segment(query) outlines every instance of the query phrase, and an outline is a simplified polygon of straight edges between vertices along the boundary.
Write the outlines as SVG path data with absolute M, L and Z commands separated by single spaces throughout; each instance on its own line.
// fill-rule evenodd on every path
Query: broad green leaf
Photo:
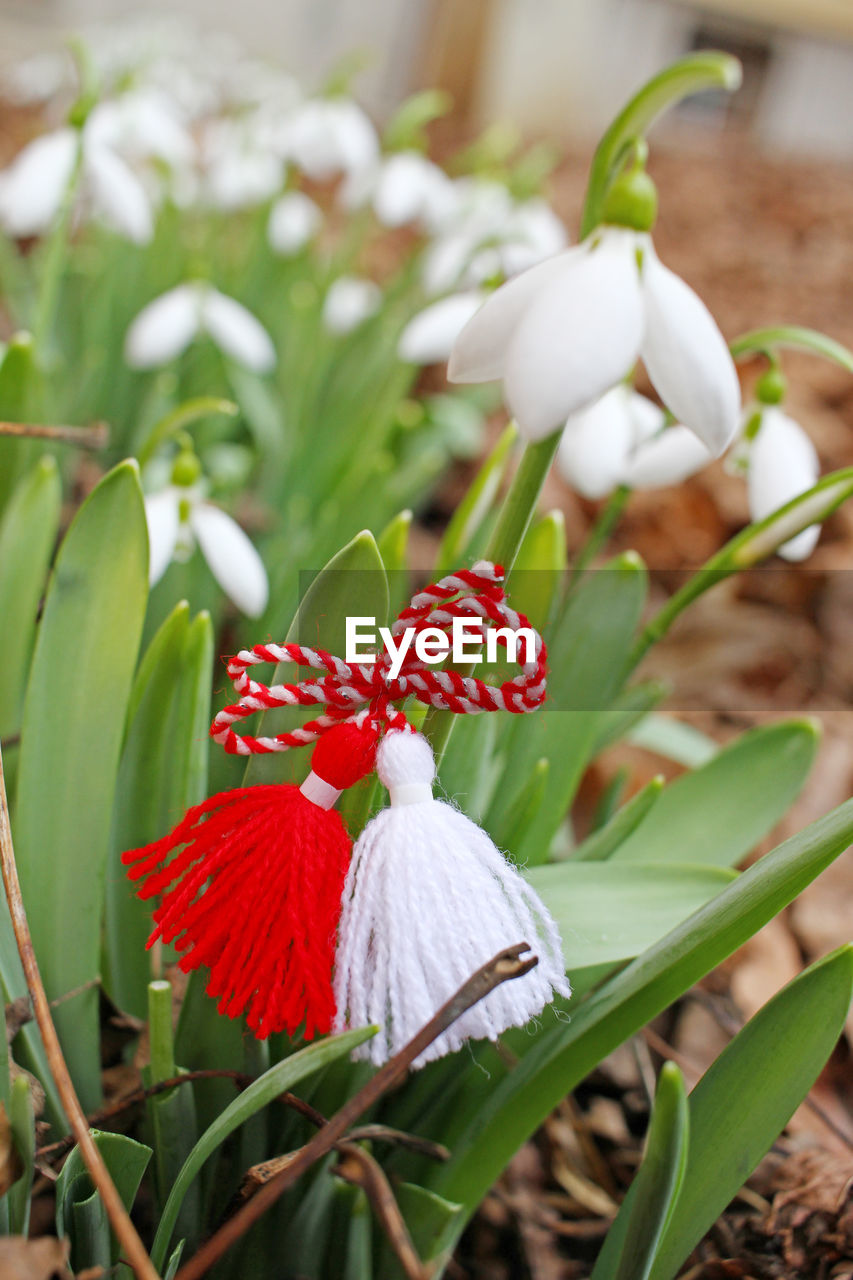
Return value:
M 819 733 L 813 720 L 786 721 L 748 731 L 699 769 L 685 774 L 667 787 L 654 808 L 654 818 L 640 826 L 613 854 L 614 860 L 640 862 L 692 862 L 725 866 L 736 864 L 783 817 L 801 788 L 814 761 Z
M 440 763 L 439 770 L 440 785 L 444 794 L 474 820 L 479 822 L 493 793 L 498 776 L 499 763 L 495 756 L 495 745 L 497 741 L 499 715 L 490 713 L 481 715 L 460 715 Z
M 369 1027 L 321 1040 L 297 1052 L 270 1068 L 263 1076 L 256 1080 L 224 1110 L 202 1135 L 182 1169 L 173 1187 L 159 1223 L 151 1254 L 155 1266 L 162 1267 L 180 1206 L 187 1191 L 208 1158 L 228 1136 L 283 1092 L 290 1089 L 305 1077 L 345 1055 L 375 1034 L 375 1028 Z
M 36 364 L 32 337 L 29 333 L 21 332 L 14 335 L 6 347 L 0 360 L 0 419 L 15 422 L 39 421 L 40 377 Z M 42 441 L 26 438 L 5 436 L 0 438 L 0 511 L 5 506 L 16 485 L 25 473 L 31 469 L 43 451 Z
M 75 992 L 56 1006 L 54 1015 L 67 1060 L 85 1108 L 94 1109 L 101 1096 L 98 1020 L 98 986 L 105 869 L 121 742 L 147 596 L 147 534 L 137 467 L 130 462 L 119 465 L 99 483 L 77 514 L 61 546 L 49 584 L 30 674 L 23 717 L 14 837 L 24 901 L 47 994 L 55 1000 Z
M 37 614 L 59 526 L 61 487 L 56 461 L 46 454 L 17 485 L 0 520 L 0 617 L 3 621 L 3 660 L 0 666 L 0 738 L 18 732 L 27 671 L 31 657 Z
M 128 725 L 119 770 L 107 874 L 104 973 L 105 987 L 119 1008 L 145 1018 L 147 1004 L 146 989 L 151 973 L 145 942 L 151 930 L 151 903 L 139 901 L 120 861 L 122 852 L 155 841 L 172 828 L 189 806 L 199 803 L 205 796 L 213 648 L 212 628 L 207 613 L 190 622 L 188 604 L 180 601 L 157 632 L 139 665 L 128 705 Z
M 570 861 L 532 868 L 524 874 L 549 909 L 560 929 L 567 971 L 634 958 L 665 935 L 731 883 L 735 873 L 721 867 L 671 864 L 659 865 L 627 865 L 615 862 L 578 862 Z
M 648 1280 L 657 1247 L 667 1223 L 672 1217 L 684 1179 L 689 1146 L 689 1113 L 683 1078 L 677 1066 L 669 1061 L 661 1069 L 642 1163 L 634 1180 L 632 1197 L 625 1201 L 611 1227 L 590 1280 Z
M 538 850 L 536 860 L 545 862 L 553 835 L 566 816 L 594 740 L 601 717 L 617 693 L 631 641 L 645 601 L 647 574 L 637 556 L 630 552 L 609 562 L 604 568 L 586 573 L 547 635 L 549 671 L 547 703 L 533 714 L 515 716 L 506 731 L 507 747 L 505 774 L 489 812 L 487 827 L 498 830 L 514 807 L 537 760 L 547 757 L 550 767 L 544 797 L 537 813 L 531 816 L 531 843 Z
M 843 1031 L 853 993 L 853 947 L 846 946 L 815 963 L 771 999 L 744 1027 L 703 1076 L 689 1097 L 690 1139 L 687 1167 L 680 1195 L 657 1252 L 651 1274 L 654 1280 L 669 1280 L 754 1169 L 811 1088 Z
M 365 530 L 357 535 L 336 554 L 307 587 L 287 635 L 287 641 L 320 647 L 341 657 L 345 651 L 345 621 L 348 616 L 368 616 L 376 618 L 377 626 L 384 623 L 388 610 L 388 583 L 379 550 L 372 534 Z M 244 785 L 304 777 L 309 769 L 304 751 L 274 755 L 251 756 L 246 768 Z M 288 708 L 259 717 L 257 733 L 281 732 L 308 719 L 304 710 Z M 305 677 L 306 669 L 287 663 L 277 665 L 269 683 L 297 682 Z M 310 708 L 310 719 L 322 712 L 322 706 Z
M 111 1231 L 100 1198 L 95 1191 L 79 1149 L 75 1146 L 62 1168 L 56 1184 L 56 1227 L 58 1236 L 70 1235 L 72 1239 L 72 1263 L 76 1269 L 98 1265 L 109 1266 L 117 1262 L 119 1255 L 119 1243 Z M 125 1135 L 91 1130 L 92 1135 L 126 1209 L 132 1209 L 140 1183 L 151 1158 L 151 1149 Z M 101 1253 L 105 1242 L 106 1258 Z
M 587 861 L 591 862 L 607 860 L 644 820 L 662 794 L 664 782 L 662 775 L 658 775 L 613 814 L 607 823 L 588 836 L 571 854 L 571 860 L 575 862 Z
M 610 709 L 600 717 L 595 738 L 590 749 L 590 759 L 594 758 L 609 746 L 625 737 L 666 698 L 670 690 L 664 682 L 651 680 L 637 683 L 624 688 L 614 699 Z
M 405 508 L 391 520 L 377 537 L 377 547 L 387 574 L 395 573 L 405 569 L 407 549 L 413 514 L 411 510 Z
M 485 519 L 497 495 L 519 432 L 511 421 L 503 432 L 463 498 L 457 507 L 448 525 L 438 551 L 436 562 L 440 573 L 449 572 L 463 563 L 476 533 Z
M 849 801 L 776 848 L 580 1004 L 573 1011 L 569 1025 L 559 1024 L 539 1036 L 512 1072 L 496 1086 L 459 1132 L 442 1134 L 454 1152 L 450 1163 L 420 1179 L 442 1195 L 463 1204 L 467 1218 L 515 1151 L 545 1117 L 608 1053 L 637 1031 L 741 945 L 793 899 L 853 841 L 853 801 Z M 449 1232 L 444 1244 L 450 1246 L 455 1234 Z
M 535 865 L 542 862 L 542 852 L 538 842 L 539 838 L 530 816 L 538 812 L 546 793 L 551 765 L 547 758 L 542 758 L 535 763 L 512 808 L 506 816 L 503 825 L 492 828 L 491 835 L 498 847 L 505 850 L 519 866 Z
M 564 581 L 567 559 L 565 520 L 561 510 L 553 510 L 529 527 L 521 546 L 512 573 L 512 605 L 517 611 L 526 616 L 534 627 L 541 631 L 546 628 L 551 618 Z
M 630 742 L 691 769 L 697 769 L 708 763 L 719 751 L 719 744 L 693 726 L 664 714 L 651 714 L 644 717 L 627 735 Z
M 401 1183 L 397 1189 L 397 1200 L 417 1252 L 423 1259 L 433 1256 L 437 1243 L 462 1212 L 462 1207 L 421 1186 L 409 1183 Z

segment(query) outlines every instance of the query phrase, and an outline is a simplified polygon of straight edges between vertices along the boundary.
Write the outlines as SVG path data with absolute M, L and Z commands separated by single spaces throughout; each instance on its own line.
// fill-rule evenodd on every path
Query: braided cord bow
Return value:
M 382 652 L 370 663 L 350 664 L 323 650 L 296 644 L 259 644 L 232 657 L 226 669 L 240 700 L 216 714 L 210 734 L 228 753 L 244 755 L 278 752 L 310 743 L 341 721 L 371 721 L 387 729 L 407 727 L 408 721 L 393 704 L 410 696 L 429 706 L 467 715 L 500 709 L 520 714 L 537 709 L 544 701 L 546 686 L 546 647 L 539 633 L 505 601 L 502 567 L 483 560 L 469 569 L 460 569 L 417 593 L 392 625 L 391 634 L 396 638 L 409 627 L 418 633 L 432 627 L 449 635 L 456 618 L 480 620 L 483 638 L 490 623 L 499 627 L 496 639 L 506 649 L 510 632 L 528 629 L 534 637 L 534 653 L 519 663 L 519 674 L 497 686 L 451 670 L 433 670 L 417 657 L 411 645 L 396 676 L 390 674 L 391 655 Z M 279 707 L 324 704 L 328 711 L 298 728 L 275 736 L 254 737 L 237 733 L 232 726 L 253 714 Z M 326 673 L 318 677 L 268 686 L 250 677 L 249 670 L 258 664 L 290 662 Z

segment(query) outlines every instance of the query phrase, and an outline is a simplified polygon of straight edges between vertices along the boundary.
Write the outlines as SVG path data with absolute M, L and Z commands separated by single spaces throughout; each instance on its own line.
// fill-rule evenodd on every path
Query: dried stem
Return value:
M 84 427 L 65 425 L 54 425 L 5 422 L 0 421 L 0 436 L 8 436 L 46 439 L 64 443 L 69 443 L 85 449 L 98 450 L 105 448 L 109 441 L 109 427 L 107 423 L 100 421 Z
M 342 1157 L 331 1172 L 345 1181 L 362 1189 L 367 1197 L 395 1253 L 408 1280 L 429 1280 L 431 1272 L 418 1255 L 402 1214 L 386 1177 L 379 1165 L 367 1151 L 351 1143 L 342 1143 L 337 1147 Z
M 21 893 L 12 840 L 2 763 L 0 753 L 0 865 L 16 941 L 34 1012 L 53 1080 L 92 1181 L 103 1202 L 107 1215 L 127 1261 L 139 1280 L 159 1280 L 158 1274 L 127 1212 L 90 1131 L 63 1056 L 36 960 Z
M 461 1015 L 505 981 L 523 976 L 539 962 L 537 957 L 519 958 L 530 949 L 528 943 L 521 943 L 500 953 L 468 979 L 456 993 L 397 1055 L 382 1066 L 377 1072 L 294 1157 L 283 1170 L 268 1182 L 231 1218 L 217 1231 L 179 1271 L 176 1280 L 198 1280 L 263 1214 L 298 1177 L 335 1147 L 342 1140 L 357 1118 L 367 1110 L 391 1087 L 403 1078 L 414 1060 Z

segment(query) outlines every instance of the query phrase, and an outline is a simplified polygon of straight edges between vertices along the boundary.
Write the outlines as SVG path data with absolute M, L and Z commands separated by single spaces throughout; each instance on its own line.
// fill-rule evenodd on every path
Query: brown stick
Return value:
M 412 1062 L 460 1016 L 504 981 L 523 976 L 539 962 L 537 957 L 519 958 L 530 949 L 528 943 L 521 943 L 500 953 L 468 979 L 456 993 L 397 1055 L 382 1066 L 377 1072 L 294 1157 L 287 1167 L 268 1182 L 231 1218 L 218 1230 L 178 1272 L 176 1280 L 198 1280 L 263 1214 L 297 1178 L 332 1149 L 351 1127 L 356 1119 L 373 1105 L 384 1092 L 404 1077 Z
M 339 1178 L 362 1189 L 367 1197 L 381 1226 L 403 1269 L 408 1280 L 429 1280 L 431 1272 L 418 1255 L 405 1221 L 386 1177 L 380 1166 L 366 1150 L 351 1143 L 342 1143 L 336 1147 L 342 1157 L 332 1171 Z
M 63 1056 L 38 968 L 21 894 L 13 847 L 1 755 L 0 753 L 0 866 L 18 949 L 34 1011 L 53 1080 L 92 1181 L 100 1196 L 112 1227 L 128 1262 L 139 1280 L 159 1280 L 158 1274 L 126 1210 L 99 1150 L 91 1135 Z
M 69 443 L 85 449 L 98 450 L 106 447 L 109 441 L 109 425 L 105 422 L 97 422 L 85 427 L 64 425 L 32 424 L 0 421 L 0 436 L 7 436 L 46 439 L 64 443 Z

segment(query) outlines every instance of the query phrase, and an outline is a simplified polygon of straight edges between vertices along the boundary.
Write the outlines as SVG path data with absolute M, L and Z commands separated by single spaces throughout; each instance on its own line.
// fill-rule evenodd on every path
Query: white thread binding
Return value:
M 315 773 L 311 771 L 299 788 L 307 800 L 325 810 L 332 809 L 342 792 Z

